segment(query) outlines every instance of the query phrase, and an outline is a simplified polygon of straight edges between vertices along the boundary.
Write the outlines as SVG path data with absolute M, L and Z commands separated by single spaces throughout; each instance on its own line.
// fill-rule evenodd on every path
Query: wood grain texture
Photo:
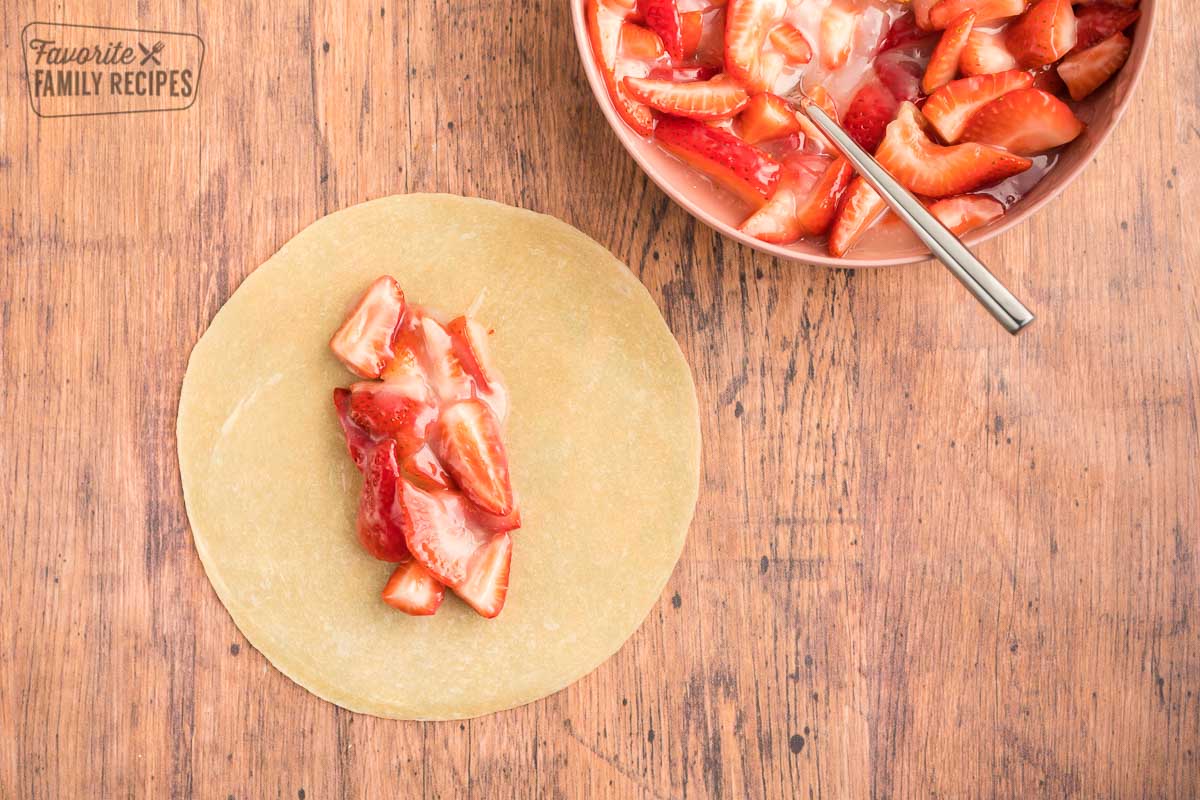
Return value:
M 217 3 L 13 0 L 0 6 L 0 477 L 0 798 L 141 797 L 1100 798 L 1192 798 L 1200 795 L 1200 298 L 1193 194 L 1200 189 L 1200 47 L 1188 2 L 1166 0 L 1148 73 L 1126 120 L 1086 174 L 1044 213 L 981 251 L 1041 318 L 1020 340 L 1010 340 L 934 265 L 849 273 L 775 262 L 714 236 L 650 186 L 605 127 L 578 66 L 565 2 Z M 240 281 L 302 227 L 329 211 L 388 193 L 435 190 L 479 195 L 557 215 L 585 230 L 630 264 L 656 297 L 696 372 L 705 436 L 702 494 L 691 538 L 660 603 L 619 655 L 566 691 L 520 709 L 464 723 L 394 723 L 341 711 L 294 686 L 245 643 L 209 587 L 191 542 L 177 474 L 173 421 L 189 348 Z M 18 31 L 35 19 L 200 32 L 209 46 L 197 104 L 185 113 L 38 120 L 27 103 Z

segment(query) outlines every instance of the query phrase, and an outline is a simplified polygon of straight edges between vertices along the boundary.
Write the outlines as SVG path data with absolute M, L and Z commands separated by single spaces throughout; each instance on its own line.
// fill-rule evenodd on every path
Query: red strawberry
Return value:
M 678 117 L 665 117 L 658 123 L 655 139 L 671 152 L 711 177 L 720 184 L 756 207 L 761 205 L 771 194 L 779 177 L 779 164 L 767 154 L 744 142 L 730 132 L 709 126 L 697 121 Z
M 468 568 L 474 555 L 490 538 L 486 532 L 475 530 L 466 523 L 466 501 L 456 492 L 426 492 L 403 480 L 400 484 L 401 500 L 407 511 L 410 524 L 407 530 L 407 542 L 412 555 L 439 581 L 453 588 L 461 585 L 469 578 Z
M 620 50 L 622 55 L 635 59 L 649 61 L 655 61 L 665 56 L 665 50 L 663 42 L 659 35 L 649 29 L 633 23 L 626 22 L 621 26 L 620 41 Z
M 761 88 L 762 74 L 760 63 L 764 43 L 769 32 L 782 18 L 787 9 L 786 0 L 729 0 L 725 12 L 726 16 L 724 46 L 725 52 L 724 62 L 726 73 L 748 87 Z
M 781 97 L 768 93 L 761 93 L 752 97 L 738 118 L 739 129 L 742 139 L 752 145 L 765 141 L 783 138 L 800 131 L 801 127 L 796 111 Z
M 775 192 L 767 203 L 742 223 L 739 229 L 745 233 L 766 242 L 785 244 L 795 241 L 806 233 L 800 219 L 800 208 L 814 190 L 819 179 L 832 162 L 826 157 L 815 155 L 794 155 L 785 161 L 779 185 Z
M 443 410 L 432 439 L 435 453 L 468 499 L 489 513 L 502 516 L 513 510 L 513 493 L 506 455 L 498 422 L 488 406 L 481 401 L 472 399 L 457 403 Z
M 624 88 L 631 97 L 667 114 L 701 120 L 714 120 L 727 118 L 734 115 L 746 105 L 749 99 L 747 91 L 737 82 L 725 75 L 719 75 L 709 80 L 681 83 L 634 77 L 626 77 L 623 81 Z
M 1000 202 L 987 195 L 961 195 L 940 200 L 929 206 L 929 211 L 946 227 L 959 236 L 990 223 L 1004 214 L 1005 208 Z
M 420 378 L 408 378 L 402 381 L 388 382 L 358 382 L 350 386 L 348 415 L 351 421 L 379 437 L 391 437 L 396 441 L 399 457 L 403 457 L 417 448 L 425 438 L 426 430 L 437 415 L 431 404 L 427 387 Z
M 929 14 L 931 26 L 936 29 L 945 29 L 963 14 L 969 11 L 976 15 L 976 23 L 981 25 L 998 20 L 1018 15 L 1025 11 L 1027 0 L 941 0 L 932 7 Z
M 467 503 L 466 510 L 468 525 L 494 534 L 510 532 L 519 529 L 522 525 L 522 519 L 519 507 L 515 504 L 512 512 L 503 516 L 490 514 L 472 504 Z
M 654 128 L 653 114 L 648 107 L 626 96 L 616 79 L 615 69 L 620 41 L 620 35 L 625 13 L 619 13 L 602 0 L 586 0 L 585 12 L 593 57 L 603 77 L 611 99 L 617 112 L 632 129 L 643 135 L 649 134 Z
M 784 23 L 773 29 L 769 36 L 771 44 L 783 54 L 789 64 L 800 65 L 810 63 L 812 56 L 812 48 L 800 30 L 789 23 Z
M 451 488 L 452 483 L 451 479 L 429 446 L 425 445 L 404 459 L 400 466 L 401 477 L 415 486 L 427 491 L 432 491 Z
M 893 119 L 899 104 L 890 91 L 878 81 L 870 81 L 858 89 L 841 123 L 853 140 L 869 152 L 875 152 L 884 137 L 888 123 Z
M 452 320 L 445 328 L 450 335 L 454 352 L 466 371 L 475 381 L 481 390 L 486 391 L 491 389 L 494 378 L 488 350 L 488 332 L 481 323 L 465 315 Z
M 908 189 L 916 194 L 937 198 L 969 192 L 1026 170 L 1033 164 L 1029 160 L 998 149 L 974 143 L 967 143 L 944 147 L 931 141 L 922 128 L 923 119 L 913 103 L 903 103 L 895 120 L 889 126 L 886 135 L 876 154 L 877 160 Z
M 922 87 L 925 93 L 931 93 L 953 80 L 956 76 L 961 55 L 966 45 L 976 19 L 975 12 L 967 11 L 948 26 L 937 44 L 923 78 Z
M 649 29 L 657 34 L 671 57 L 678 60 L 683 58 L 683 42 L 681 16 L 675 0 L 638 0 L 637 9 Z
M 468 577 L 465 582 L 453 589 L 455 593 L 482 616 L 489 619 L 498 616 L 504 605 L 508 588 L 512 549 L 512 539 L 506 532 L 492 539 L 475 554 L 468 569 Z
M 830 233 L 828 246 L 831 254 L 837 257 L 842 257 L 860 240 L 863 235 L 882 215 L 888 208 L 880 195 L 862 177 L 855 177 L 851 182 L 836 216 Z
M 693 11 L 681 14 L 682 59 L 686 60 L 694 58 L 699 50 L 704 33 L 703 20 L 703 11 Z
M 1035 88 L 1025 88 L 1008 93 L 980 109 L 969 121 L 963 135 L 966 140 L 1002 147 L 1010 152 L 1026 156 L 1038 154 L 1070 142 L 1082 133 L 1084 126 L 1064 103 L 1050 94 Z
M 1058 66 L 1058 73 L 1067 87 L 1072 98 L 1077 101 L 1084 99 L 1115 74 L 1126 61 L 1131 51 L 1132 45 L 1129 39 L 1121 33 L 1117 33 L 1102 42 L 1082 51 L 1073 52 L 1063 59 Z
M 349 416 L 350 400 L 350 390 L 345 388 L 334 389 L 333 396 L 334 406 L 343 430 L 350 456 L 360 471 L 364 471 L 366 462 L 375 441 L 370 432 L 359 426 Z
M 932 24 L 930 20 L 931 9 L 941 0 L 911 0 L 911 4 L 913 11 L 915 24 L 921 29 L 925 31 L 929 31 L 933 30 Z
M 922 95 L 921 79 L 926 67 L 924 58 L 911 48 L 896 48 L 876 57 L 873 66 L 874 72 L 891 93 L 897 102 L 910 101 L 916 102 Z
M 819 46 L 822 66 L 829 71 L 839 69 L 846 64 L 851 51 L 859 17 L 859 13 L 842 4 L 839 0 L 836 1 L 827 7 L 822 15 L 819 32 Z
M 377 378 L 393 357 L 392 342 L 404 316 L 406 307 L 403 293 L 395 280 L 388 276 L 382 276 L 372 283 L 331 339 L 328 346 L 347 368 L 364 378 Z
M 987 224 L 1003 215 L 1005 208 L 1000 202 L 987 195 L 962 195 L 938 200 L 927 207 L 929 212 L 954 234 L 960 236 Z M 894 213 L 889 211 L 880 222 L 880 227 L 888 226 L 895 228 L 904 227 Z
M 839 202 L 854 174 L 854 169 L 844 157 L 839 157 L 828 166 L 804 201 L 799 204 L 797 218 L 804 234 L 813 237 L 824 235 L 831 227 Z
M 1076 46 L 1077 38 L 1077 23 L 1070 0 L 1038 0 L 1029 10 L 1005 31 L 1005 45 L 1023 68 L 1033 68 L 1057 61 Z
M 1033 87 L 1061 97 L 1067 94 L 1067 88 L 1058 73 L 1055 65 L 1048 65 L 1029 71 L 1033 79 Z
M 386 382 L 416 378 L 423 379 L 424 372 L 419 359 L 419 354 L 423 349 L 422 334 L 420 330 L 420 320 L 411 314 L 406 314 L 394 336 L 392 345 L 393 357 L 382 371 L 380 377 Z
M 805 114 L 798 114 L 797 118 L 806 139 L 811 141 L 818 146 L 821 151 L 832 153 L 839 152 L 825 136 Z M 833 100 L 827 91 L 821 85 L 814 85 L 807 90 L 807 95 L 810 101 L 821 108 L 835 121 L 840 118 Z
M 720 67 L 704 65 L 694 66 L 673 67 L 667 66 L 654 67 L 650 71 L 648 77 L 657 80 L 663 80 L 676 82 L 705 81 L 722 73 Z
M 442 402 L 451 402 L 468 398 L 474 395 L 474 382 L 459 357 L 454 340 L 450 333 L 442 324 L 430 317 L 425 316 L 420 319 L 420 332 L 422 343 L 426 379 L 436 397 Z
M 922 42 L 933 35 L 928 31 L 918 26 L 916 18 L 913 13 L 903 15 L 892 23 L 885 38 L 879 47 L 877 52 L 881 54 L 892 49 Z
M 972 76 L 994 74 L 1016 69 L 1018 65 L 1016 59 L 1006 47 L 1003 34 L 990 33 L 973 29 L 961 55 L 959 67 L 963 75 Z
M 426 616 L 435 614 L 444 599 L 445 587 L 414 558 L 398 565 L 382 591 L 382 599 L 389 605 L 412 616 Z
M 389 439 L 381 442 L 373 448 L 367 460 L 357 520 L 357 532 L 360 543 L 375 558 L 390 562 L 404 561 L 408 556 L 407 536 L 409 529 L 409 518 L 397 490 L 399 475 L 395 443 Z
M 1017 70 L 1012 70 L 1005 72 L 971 77 L 953 81 L 932 94 L 922 108 L 922 112 L 946 142 L 955 143 L 960 139 L 970 117 L 982 107 L 1005 94 L 1018 89 L 1027 88 L 1033 83 L 1033 78 L 1029 73 Z
M 1135 8 L 1123 7 L 1106 2 L 1099 2 L 1079 7 L 1075 13 L 1078 25 L 1077 42 L 1075 48 L 1076 52 L 1087 49 L 1110 37 L 1127 29 L 1139 19 L 1140 11 Z

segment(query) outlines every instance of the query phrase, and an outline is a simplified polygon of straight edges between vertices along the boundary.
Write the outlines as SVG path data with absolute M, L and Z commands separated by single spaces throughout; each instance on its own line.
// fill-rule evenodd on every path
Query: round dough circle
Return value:
M 621 262 L 583 233 L 550 217 L 482 200 L 441 194 L 385 197 L 331 214 L 306 228 L 242 283 L 193 350 L 182 388 L 177 430 L 182 483 L 196 547 L 215 591 L 246 638 L 282 672 L 317 695 L 351 710 L 403 719 L 464 719 L 523 704 L 560 690 L 598 666 L 632 634 L 658 599 L 682 549 L 698 493 L 700 438 L 695 390 L 687 364 L 648 292 Z M 454 315 L 485 293 L 477 318 L 495 330 L 491 353 L 512 394 L 506 439 L 525 526 L 516 533 L 508 603 L 498 618 L 485 621 L 450 594 L 435 617 L 413 618 L 385 606 L 379 595 L 392 567 L 365 554 L 353 533 L 360 478 L 348 457 L 330 401 L 332 389 L 355 380 L 328 351 L 327 340 L 369 282 L 383 273 L 395 276 L 410 300 Z

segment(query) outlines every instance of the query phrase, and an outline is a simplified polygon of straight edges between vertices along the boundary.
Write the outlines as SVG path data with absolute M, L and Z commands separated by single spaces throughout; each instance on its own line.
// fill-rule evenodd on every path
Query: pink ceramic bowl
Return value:
M 916 245 L 902 250 L 871 249 L 867 244 L 853 251 L 853 257 L 835 258 L 823 246 L 802 241 L 789 245 L 771 245 L 737 231 L 746 209 L 724 193 L 716 189 L 694 170 L 630 129 L 618 115 L 608 94 L 603 77 L 592 56 L 583 0 L 570 0 L 577 44 L 592 91 L 615 134 L 649 177 L 690 214 L 724 235 L 756 249 L 784 259 L 840 268 L 893 266 L 929 260 L 929 252 Z M 1119 74 L 1081 104 L 1076 104 L 1077 115 L 1087 124 L 1087 131 L 1063 150 L 1057 163 L 1042 181 L 998 220 L 965 236 L 965 243 L 973 246 L 1016 226 L 1052 200 L 1085 169 L 1115 127 L 1129 103 L 1146 64 L 1158 0 L 1140 0 L 1142 15 L 1135 28 L 1131 55 Z

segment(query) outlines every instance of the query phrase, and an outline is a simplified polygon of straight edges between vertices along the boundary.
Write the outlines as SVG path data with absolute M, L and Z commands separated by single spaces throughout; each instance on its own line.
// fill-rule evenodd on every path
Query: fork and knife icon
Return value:
M 155 65 L 161 65 L 158 55 L 165 49 L 165 44 L 160 40 L 151 47 L 147 47 L 140 42 L 138 44 L 139 49 L 142 51 L 143 57 L 139 65 L 143 66 L 152 60 Z

